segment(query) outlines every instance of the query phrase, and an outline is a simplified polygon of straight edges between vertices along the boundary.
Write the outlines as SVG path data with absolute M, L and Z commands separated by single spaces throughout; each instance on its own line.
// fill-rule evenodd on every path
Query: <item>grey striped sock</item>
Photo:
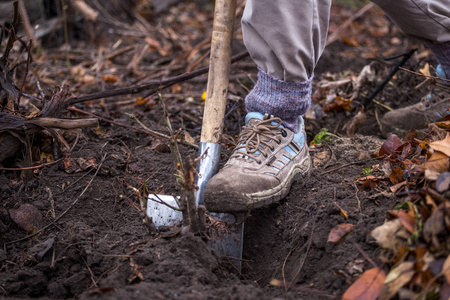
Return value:
M 268 74 L 259 68 L 258 76 L 258 80 L 252 91 L 246 96 L 245 103 L 247 112 L 258 112 L 264 114 L 266 113 L 282 119 L 283 125 L 297 133 L 298 129 L 298 121 L 299 117 L 305 114 L 309 108 L 311 103 L 311 94 L 312 86 L 311 84 L 313 76 L 305 82 L 288 82 L 280 80 Z

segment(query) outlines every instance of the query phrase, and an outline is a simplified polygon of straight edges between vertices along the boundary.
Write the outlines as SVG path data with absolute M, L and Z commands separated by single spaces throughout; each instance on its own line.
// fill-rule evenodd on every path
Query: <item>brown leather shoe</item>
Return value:
M 419 103 L 409 106 L 391 111 L 385 114 L 381 120 L 382 130 L 383 136 L 387 138 L 391 133 L 395 134 L 401 137 L 405 136 L 408 132 L 414 129 L 419 130 L 423 130 L 427 128 L 428 124 L 434 122 L 442 120 L 445 116 L 450 114 L 450 81 L 435 79 L 431 78 L 429 87 L 430 93 L 423 97 Z M 446 79 L 443 71 L 439 65 L 436 71 L 438 76 L 441 78 Z
M 290 189 L 292 183 L 296 177 L 305 175 L 310 171 L 311 162 L 306 141 L 303 119 L 299 118 L 299 130 L 297 134 L 281 125 L 281 119 L 253 112 L 248 114 L 246 118 L 246 123 L 241 132 L 238 144 L 230 158 L 221 171 L 211 178 L 205 191 L 204 200 L 207 210 L 217 212 L 232 212 L 249 210 L 277 202 L 286 196 Z

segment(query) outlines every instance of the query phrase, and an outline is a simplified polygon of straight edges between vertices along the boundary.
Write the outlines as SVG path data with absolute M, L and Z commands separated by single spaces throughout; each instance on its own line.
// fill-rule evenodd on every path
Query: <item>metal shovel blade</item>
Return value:
M 211 239 L 209 246 L 228 259 L 239 271 L 241 270 L 242 250 L 243 246 L 244 214 L 240 213 L 235 215 L 227 213 L 209 213 L 213 218 L 218 219 L 226 224 L 225 230 L 215 230 L 210 232 Z M 149 194 L 147 204 L 147 215 L 151 217 L 156 227 L 167 226 L 173 226 L 179 224 L 184 220 L 181 211 L 175 209 L 179 208 L 177 199 L 173 196 L 169 195 L 161 195 Z M 196 178 L 196 183 L 198 190 L 196 193 L 196 205 L 204 205 L 203 196 L 207 183 L 212 176 L 216 174 L 219 168 L 220 154 L 220 145 L 215 143 L 208 143 L 200 142 L 199 153 L 203 156 L 199 163 L 198 174 Z

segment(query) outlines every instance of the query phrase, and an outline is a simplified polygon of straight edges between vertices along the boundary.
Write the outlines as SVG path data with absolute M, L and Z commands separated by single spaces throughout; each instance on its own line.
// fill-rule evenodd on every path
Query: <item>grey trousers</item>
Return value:
M 330 12 L 331 0 L 247 0 L 242 20 L 242 28 L 245 45 L 251 56 L 257 65 L 268 74 L 280 80 L 292 82 L 300 82 L 308 80 L 312 75 L 315 67 L 324 49 L 327 35 Z M 386 13 L 406 34 L 430 43 L 439 43 L 450 42 L 450 0 L 371 0 L 383 9 Z

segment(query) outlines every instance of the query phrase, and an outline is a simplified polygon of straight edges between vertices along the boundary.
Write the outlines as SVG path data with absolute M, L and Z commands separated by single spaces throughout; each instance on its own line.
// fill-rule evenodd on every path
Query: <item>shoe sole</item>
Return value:
M 293 167 L 288 176 L 276 187 L 260 192 L 250 194 L 246 194 L 231 192 L 219 193 L 212 191 L 207 197 L 208 191 L 205 194 L 205 203 L 207 198 L 220 199 L 222 201 L 215 201 L 211 203 L 206 203 L 208 210 L 216 212 L 236 212 L 247 211 L 259 208 L 278 202 L 286 196 L 289 192 L 293 182 L 297 179 L 307 176 L 311 169 L 312 163 L 309 153 L 304 159 L 295 165 Z M 240 199 L 240 201 L 228 201 L 233 198 L 236 199 Z
M 282 183 L 274 188 L 264 191 L 256 193 L 250 194 L 244 194 L 247 198 L 251 199 L 251 208 L 254 209 L 269 205 L 278 202 L 282 199 L 286 197 L 290 190 L 293 182 L 298 179 L 308 176 L 311 169 L 312 163 L 309 153 L 301 162 L 295 165 L 292 169 L 290 173 Z

